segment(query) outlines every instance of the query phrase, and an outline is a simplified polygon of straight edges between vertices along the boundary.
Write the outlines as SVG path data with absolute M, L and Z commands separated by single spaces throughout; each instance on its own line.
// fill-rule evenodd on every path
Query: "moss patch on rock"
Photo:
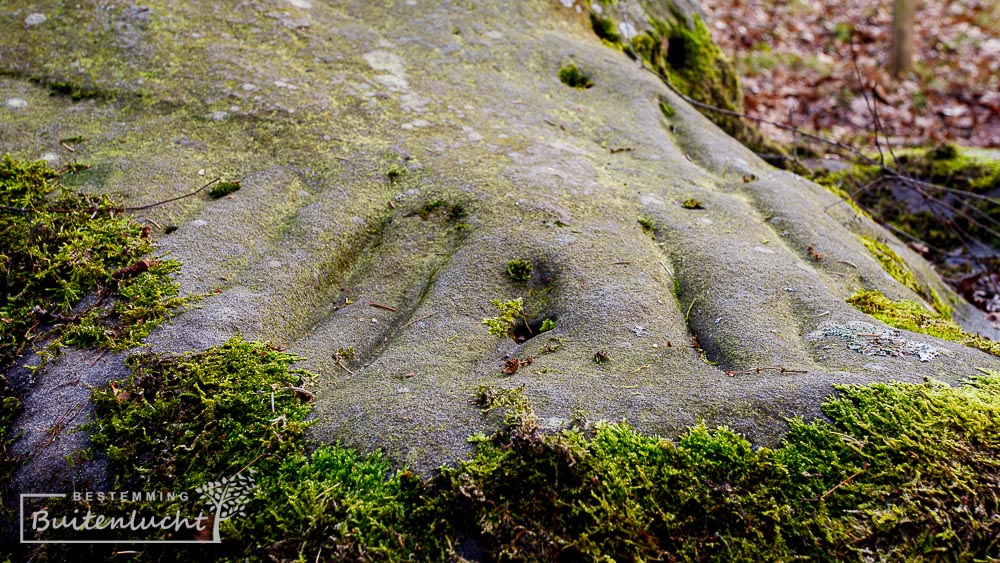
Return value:
M 950 318 L 953 309 L 943 302 L 936 291 L 919 283 L 911 270 L 902 259 L 887 245 L 870 237 L 859 236 L 860 240 L 867 249 L 879 262 L 890 276 L 928 301 L 942 318 Z
M 632 51 L 682 93 L 702 103 L 733 112 L 743 113 L 742 92 L 736 72 L 731 63 L 712 42 L 710 32 L 698 16 L 694 16 L 690 21 L 679 12 L 672 20 L 651 19 L 650 29 L 632 39 L 630 45 Z M 739 117 L 709 110 L 700 110 L 711 120 L 732 136 L 755 152 L 785 156 L 785 151 L 765 138 L 760 131 Z
M 825 561 L 857 558 L 876 552 L 893 559 L 920 558 L 943 551 L 962 559 L 997 557 L 996 484 L 1000 474 L 1000 373 L 986 372 L 955 389 L 940 383 L 843 386 L 822 407 L 829 420 L 789 420 L 790 430 L 780 448 L 757 448 L 729 429 L 695 426 L 673 441 L 642 434 L 625 423 L 585 423 L 557 433 L 544 433 L 522 388 L 480 387 L 475 401 L 486 416 L 501 411 L 503 427 L 492 436 L 474 435 L 475 456 L 426 480 L 397 469 L 381 454 L 363 455 L 336 445 L 324 445 L 307 455 L 302 437 L 306 404 L 290 387 L 309 375 L 288 368 L 294 358 L 267 345 L 236 340 L 198 354 L 171 357 L 141 356 L 132 361 L 134 377 L 96 393 L 101 408 L 94 442 L 112 458 L 122 486 L 167 487 L 173 490 L 254 467 L 258 486 L 244 516 L 225 521 L 223 547 L 180 554 L 196 558 L 302 560 L 320 553 L 343 560 L 444 560 L 465 556 L 483 560 L 617 560 L 717 558 L 735 560 L 814 558 Z M 177 559 L 178 549 L 145 553 L 152 559 Z M 98 546 L 96 555 L 112 557 L 112 550 Z
M 830 421 L 790 421 L 791 430 L 780 449 L 758 448 L 728 429 L 692 428 L 675 442 L 640 434 L 625 423 L 599 423 L 590 428 L 543 435 L 529 405 L 512 390 L 490 394 L 514 412 L 508 428 L 491 438 L 478 437 L 476 458 L 446 473 L 475 530 L 484 537 L 490 558 L 517 560 L 616 560 L 671 559 L 780 560 L 801 557 L 840 561 L 876 551 L 888 558 L 917 558 L 942 550 L 967 558 L 997 553 L 994 484 L 1000 465 L 992 452 L 1000 451 L 997 433 L 1000 410 L 1000 374 L 989 373 L 957 389 L 934 383 L 838 387 L 840 395 L 827 401 L 823 409 Z
M 908 300 L 894 301 L 884 296 L 881 292 L 862 290 L 849 297 L 846 301 L 860 310 L 893 327 L 925 334 L 952 341 L 976 348 L 1000 357 L 1000 344 L 982 336 L 968 332 L 942 314 L 933 314 L 920 305 Z
M 180 268 L 177 261 L 142 259 L 155 249 L 147 229 L 124 216 L 121 204 L 102 194 L 85 194 L 69 191 L 60 184 L 60 174 L 43 162 L 20 162 L 5 154 L 0 161 L 0 345 L 0 371 L 5 370 L 32 346 L 48 340 L 48 345 L 38 352 L 45 358 L 62 346 L 98 346 L 120 351 L 138 345 L 156 325 L 170 318 L 187 299 L 178 297 L 178 286 L 170 276 Z M 13 439 L 10 432 L 21 403 L 4 376 L 0 375 L 0 418 L 3 452 Z M 3 454 L 0 483 L 7 483 L 19 463 Z
M 315 557 L 318 550 L 336 560 L 387 559 L 425 559 L 445 552 L 450 524 L 425 483 L 411 473 L 394 471 L 388 459 L 378 454 L 366 455 L 331 444 L 306 454 L 304 437 L 310 392 L 303 387 L 313 375 L 290 367 L 296 358 L 266 343 L 248 342 L 237 337 L 223 345 L 199 353 L 174 356 L 144 355 L 129 358 L 133 374 L 126 382 L 114 382 L 93 394 L 99 417 L 92 426 L 94 449 L 108 456 L 115 475 L 116 490 L 193 490 L 202 484 L 250 471 L 257 485 L 244 517 L 227 520 L 221 531 L 228 544 L 218 551 L 169 550 L 146 552 L 153 559 L 222 559 L 247 557 L 288 561 Z M 162 503 L 146 502 L 129 505 L 143 513 L 165 512 Z M 198 511 L 180 501 L 167 509 Z M 93 550 L 98 556 L 111 556 L 96 546 Z
M 562 83 L 568 86 L 579 89 L 590 89 L 594 84 L 590 78 L 573 63 L 569 63 L 561 68 L 558 73 L 558 77 Z
M 5 367 L 32 343 L 56 336 L 60 343 L 125 349 L 136 345 L 160 322 L 169 318 L 172 310 L 184 303 L 170 277 L 180 266 L 171 260 L 141 260 L 154 249 L 148 229 L 130 220 L 122 211 L 123 206 L 106 195 L 74 193 L 61 187 L 58 174 L 43 162 L 25 163 L 4 156 L 0 162 L 0 211 L 4 218 L 4 226 L 0 231 L 0 268 L 3 274 L 0 289 L 5 299 L 0 308 L 0 367 Z
M 177 356 L 135 355 L 128 359 L 133 374 L 127 382 L 115 383 L 93 394 L 93 402 L 101 415 L 93 427 L 92 443 L 120 469 L 119 479 L 122 484 L 148 481 L 159 484 L 171 483 L 189 488 L 226 476 L 225 470 L 258 462 L 263 467 L 274 467 L 282 457 L 302 451 L 300 443 L 306 425 L 302 422 L 310 407 L 301 398 L 308 393 L 302 386 L 310 374 L 288 368 L 295 357 L 264 344 L 246 342 L 237 337 L 223 345 L 200 353 Z M 168 452 L 162 449 L 162 444 L 172 444 Z

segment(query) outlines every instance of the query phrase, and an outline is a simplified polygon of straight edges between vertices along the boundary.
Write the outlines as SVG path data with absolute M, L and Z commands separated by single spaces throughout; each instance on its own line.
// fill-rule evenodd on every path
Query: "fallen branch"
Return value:
M 729 371 L 725 372 L 725 375 L 731 377 L 743 374 L 759 374 L 765 371 L 775 371 L 781 373 L 799 373 L 803 374 L 809 372 L 806 370 L 795 370 L 782 367 L 756 367 L 758 368 L 745 369 L 747 370 Z
M 139 206 L 125 207 L 112 207 L 102 208 L 98 206 L 88 208 L 74 209 L 50 209 L 38 210 L 31 208 L 23 208 L 4 205 L 0 205 L 0 210 L 11 211 L 21 213 L 37 213 L 41 212 L 66 214 L 79 213 L 92 213 L 96 216 L 99 212 L 118 213 L 126 211 L 136 211 L 143 210 L 193 196 L 203 191 L 221 179 L 217 178 L 193 191 L 183 195 L 152 203 Z

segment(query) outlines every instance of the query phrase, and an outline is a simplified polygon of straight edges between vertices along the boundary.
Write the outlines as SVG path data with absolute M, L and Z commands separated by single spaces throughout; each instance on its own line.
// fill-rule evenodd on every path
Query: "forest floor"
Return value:
M 1000 3 L 993 0 L 922 0 L 915 18 L 915 71 L 897 80 L 887 73 L 892 21 L 892 1 L 873 3 L 860 0 L 795 0 L 787 3 L 770 0 L 721 0 L 703 3 L 715 42 L 733 60 L 742 80 L 745 110 L 751 115 L 821 134 L 869 153 L 886 146 L 885 137 L 895 146 L 929 146 L 950 141 L 966 147 L 1000 148 Z M 911 209 L 913 185 L 891 178 L 879 188 L 888 197 L 879 206 L 932 214 L 938 218 L 920 226 L 884 217 L 877 207 L 864 204 L 876 217 L 907 236 L 912 245 L 932 261 L 955 289 L 984 312 L 988 320 L 1000 329 L 1000 252 L 995 243 L 1000 237 L 1000 213 L 986 205 L 955 196 L 922 204 L 918 210 Z M 785 143 L 796 143 L 795 134 L 762 123 L 764 134 Z M 927 251 L 935 230 L 948 231 L 945 250 Z M 978 221 L 963 227 L 955 213 L 974 213 Z M 877 146 L 873 134 L 879 130 L 885 135 Z M 865 188 L 847 185 L 847 189 L 858 195 Z M 873 124 L 875 114 L 882 123 L 879 129 Z
M 862 92 L 873 93 L 881 120 L 894 143 L 909 145 L 952 141 L 964 146 L 1000 148 L 1000 2 L 989 0 L 922 0 L 915 18 L 915 71 L 901 80 L 893 80 L 887 72 L 892 16 L 892 1 L 872 3 L 861 0 L 821 0 L 782 2 L 763 0 L 720 0 L 703 3 L 715 42 L 734 60 L 742 78 L 746 110 L 753 115 L 779 122 L 789 122 L 805 130 L 824 133 L 863 149 L 871 149 L 872 116 Z M 777 140 L 792 141 L 792 134 L 765 126 L 765 132 Z

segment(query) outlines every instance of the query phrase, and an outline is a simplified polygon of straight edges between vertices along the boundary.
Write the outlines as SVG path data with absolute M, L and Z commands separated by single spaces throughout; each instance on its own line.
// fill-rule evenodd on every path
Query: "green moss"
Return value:
M 926 154 L 927 158 L 934 160 L 950 160 L 958 158 L 960 155 L 958 147 L 952 143 L 944 143 L 928 150 Z
M 580 71 L 574 63 L 570 63 L 561 68 L 558 72 L 559 80 L 568 86 L 579 89 L 586 89 L 591 88 L 594 84 L 587 75 Z
M 673 118 L 676 114 L 676 110 L 669 104 L 663 101 L 659 101 L 659 105 L 661 112 L 665 117 L 669 118 Z
M 292 357 L 268 346 L 236 340 L 218 348 L 183 356 L 142 356 L 130 362 L 135 372 L 129 382 L 98 391 L 97 444 L 111 455 L 122 487 L 142 478 L 145 488 L 191 484 L 212 475 L 231 475 L 249 465 L 259 468 L 255 495 L 245 515 L 225 522 L 226 558 L 311 560 L 320 552 L 339 559 L 422 560 L 456 559 L 452 547 L 468 541 L 481 560 L 792 560 L 855 560 L 872 553 L 894 560 L 920 559 L 939 552 L 961 560 L 997 556 L 996 482 L 1000 479 L 1000 373 L 986 372 L 955 389 L 938 383 L 837 386 L 839 394 L 823 403 L 824 420 L 789 420 L 790 430 L 780 448 L 756 448 L 730 429 L 694 426 L 674 442 L 641 433 L 626 424 L 601 422 L 552 434 L 543 432 L 523 387 L 480 386 L 474 400 L 484 414 L 502 413 L 503 427 L 491 436 L 474 435 L 475 456 L 426 480 L 396 469 L 380 454 L 363 455 L 336 445 L 324 445 L 305 455 L 301 436 L 306 405 L 288 388 L 306 374 L 288 370 Z M 157 559 L 199 557 L 199 552 L 182 553 L 174 546 Z M 270 407 L 270 390 L 275 390 L 275 410 Z M 110 558 L 114 546 L 99 554 Z
M 387 178 L 391 181 L 395 181 L 403 177 L 408 171 L 406 167 L 396 163 L 391 163 L 386 172 Z
M 731 63 L 712 42 L 710 32 L 699 17 L 695 16 L 691 22 L 678 12 L 671 21 L 655 19 L 650 21 L 651 29 L 631 40 L 631 48 L 643 61 L 681 92 L 697 101 L 728 111 L 743 113 L 742 93 L 737 74 Z M 741 118 L 707 110 L 700 110 L 710 119 L 735 138 L 756 152 L 786 157 L 786 151 L 769 141 L 754 127 Z M 661 105 L 661 109 L 668 118 L 673 116 L 673 108 Z
M 236 181 L 235 182 L 229 181 L 217 182 L 210 190 L 209 194 L 212 198 L 217 199 L 238 191 L 241 187 L 240 182 Z
M 86 88 L 78 84 L 66 81 L 57 81 L 46 83 L 40 80 L 36 81 L 49 87 L 50 95 L 56 95 L 69 96 L 72 101 L 79 101 L 84 99 L 100 97 L 100 92 Z
M 682 208 L 695 210 L 700 209 L 704 209 L 702 202 L 698 200 L 693 198 L 686 199 L 681 205 Z
M 93 392 L 93 400 L 99 414 L 91 440 L 119 469 L 120 484 L 135 484 L 140 480 L 158 485 L 171 483 L 179 487 L 193 488 L 207 481 L 222 478 L 231 467 L 241 468 L 259 460 L 265 466 L 276 466 L 282 457 L 301 450 L 300 439 L 306 426 L 303 421 L 308 408 L 294 387 L 300 387 L 312 376 L 304 371 L 288 369 L 296 358 L 265 344 L 247 342 L 237 337 L 222 346 L 198 353 L 176 356 L 134 355 L 127 361 L 133 372 L 128 381 Z M 163 444 L 171 444 L 170 451 L 163 451 Z
M 542 333 L 550 331 L 554 329 L 556 325 L 555 321 L 549 318 L 543 319 L 543 321 L 539 329 L 539 333 Z
M 176 261 L 141 259 L 154 249 L 147 230 L 121 214 L 122 205 L 101 194 L 86 195 L 71 192 L 61 187 L 58 174 L 43 162 L 18 162 L 6 155 L 0 161 L 0 313 L 0 373 L 35 344 L 49 339 L 47 347 L 38 351 L 44 361 L 62 346 L 99 346 L 118 351 L 138 346 L 156 325 L 170 318 L 188 299 L 178 298 L 178 286 L 170 277 L 180 268 Z M 6 378 L 0 377 L 0 484 L 4 488 L 20 462 L 6 453 L 15 436 L 9 435 L 21 404 Z
M 838 387 L 841 394 L 822 406 L 829 421 L 790 420 L 791 430 L 780 449 L 756 448 L 730 429 L 695 426 L 674 443 L 638 432 L 626 424 L 599 423 L 591 431 L 573 430 L 544 435 L 520 390 L 492 391 L 492 408 L 502 404 L 507 411 L 509 428 L 490 438 L 478 436 L 476 456 L 456 469 L 443 471 L 462 510 L 465 532 L 482 536 L 487 557 L 509 560 L 789 560 L 793 559 L 852 560 L 874 552 L 888 559 L 921 558 L 938 551 L 969 559 L 997 553 L 993 537 L 1000 530 L 992 484 L 1000 475 L 1000 376 L 988 373 L 957 389 L 933 383 Z
M 893 301 L 877 291 L 869 291 L 861 290 L 846 300 L 860 310 L 893 327 L 921 333 L 956 342 L 979 349 L 1000 357 L 1000 343 L 966 331 L 945 316 L 933 314 L 917 303 L 905 300 Z
M 508 262 L 507 264 L 506 273 L 510 279 L 516 282 L 525 282 L 531 279 L 532 266 L 530 260 L 516 259 Z
M 115 349 L 125 349 L 137 345 L 156 324 L 169 318 L 174 309 L 186 301 L 177 297 L 178 287 L 169 277 L 180 267 L 174 260 L 140 260 L 153 249 L 147 229 L 122 216 L 119 204 L 102 195 L 86 195 L 69 192 L 59 184 L 58 175 L 42 162 L 22 163 L 5 156 L 0 162 L 0 204 L 5 226 L 0 231 L 0 293 L 5 297 L 0 309 L 0 367 L 6 366 L 32 343 L 54 336 L 55 344 L 99 345 Z M 81 306 L 76 307 L 88 294 L 94 297 Z
M 637 220 L 642 229 L 642 232 L 655 238 L 656 230 L 657 232 L 656 224 L 652 220 L 648 218 L 642 217 Z
M 523 298 L 505 301 L 495 300 L 491 302 L 500 312 L 499 316 L 491 318 L 483 318 L 482 323 L 488 326 L 490 334 L 501 337 L 513 337 L 513 331 L 517 322 L 524 317 Z
M 254 559 L 297 561 L 312 561 L 321 553 L 333 560 L 368 561 L 442 560 L 450 551 L 449 541 L 455 543 L 452 520 L 445 516 L 442 499 L 434 495 L 432 487 L 409 471 L 395 471 L 388 458 L 378 453 L 367 455 L 334 445 L 319 447 L 309 455 L 290 456 L 275 473 L 261 477 L 255 497 L 246 510 L 248 517 L 237 519 L 226 539 L 244 547 L 244 551 Z
M 594 32 L 601 39 L 611 44 L 616 44 L 620 43 L 621 39 L 614 22 L 611 18 L 603 17 L 591 11 L 590 16 L 591 25 Z
M 466 217 L 467 213 L 464 204 L 457 202 L 453 202 L 443 199 L 434 199 L 426 203 L 417 211 L 417 215 L 423 219 L 427 219 L 434 215 L 444 215 L 450 223 L 460 221 Z
M 306 455 L 304 448 L 305 416 L 309 409 L 303 384 L 314 376 L 289 367 L 296 358 L 267 344 L 247 342 L 237 337 L 223 345 L 195 354 L 175 356 L 141 355 L 128 359 L 134 374 L 124 383 L 114 383 L 93 393 L 98 415 L 91 427 L 93 447 L 107 455 L 116 473 L 117 490 L 191 490 L 204 483 L 251 469 L 258 486 L 244 516 L 226 522 L 224 533 L 234 555 L 261 557 L 265 554 L 290 560 L 321 550 L 340 559 L 384 556 L 388 559 L 444 552 L 448 525 L 441 517 L 423 482 L 408 472 L 393 473 L 387 459 L 379 454 L 365 455 L 336 446 L 323 446 Z M 203 554 L 174 550 L 160 558 L 202 559 Z M 139 511 L 156 509 L 146 503 L 136 506 Z
M 902 284 L 930 302 L 937 312 L 944 317 L 950 317 L 953 309 L 942 301 L 937 292 L 919 283 L 916 279 L 912 271 L 896 253 L 884 243 L 865 236 L 857 236 L 868 250 L 880 263 L 888 274 Z

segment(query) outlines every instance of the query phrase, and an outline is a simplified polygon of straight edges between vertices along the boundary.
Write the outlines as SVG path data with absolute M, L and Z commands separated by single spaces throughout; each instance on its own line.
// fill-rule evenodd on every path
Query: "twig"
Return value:
M 729 371 L 725 372 L 725 375 L 732 377 L 736 375 L 747 374 L 759 374 L 765 371 L 775 371 L 781 373 L 808 373 L 808 370 L 795 370 L 782 367 L 757 367 L 757 368 L 735 371 Z
M 831 494 L 841 487 L 847 484 L 856 477 L 866 470 L 870 465 L 866 462 L 862 468 L 833 487 L 824 493 L 820 497 L 813 499 L 802 499 L 804 500 L 818 502 L 826 499 Z
M 93 366 L 104 357 L 108 350 L 108 349 L 104 348 L 90 364 L 90 366 Z
M 78 209 L 45 209 L 44 212 L 51 213 L 69 214 L 76 213 L 93 213 L 92 219 L 99 213 L 104 211 L 110 214 L 117 212 L 145 210 L 154 207 L 193 196 L 201 192 L 220 180 L 220 178 L 216 178 L 210 182 L 191 192 L 172 198 L 140 206 L 126 207 L 113 207 L 103 208 L 96 206 L 90 208 Z M 4 205 L 0 205 L 0 210 L 12 211 L 22 213 L 38 213 L 41 211 L 31 208 L 22 208 Z
M 180 196 L 140 206 L 132 207 L 124 207 L 123 210 L 128 211 L 135 211 L 142 210 L 165 204 L 171 202 L 193 196 L 197 194 L 218 182 L 221 178 L 217 177 L 211 181 L 196 190 Z
M 662 260 L 659 260 L 659 261 L 661 265 L 668 274 L 672 277 L 673 277 L 673 273 L 666 265 Z
M 343 364 L 339 355 L 335 354 L 334 356 L 336 364 L 344 370 L 351 374 L 352 375 L 357 376 L 357 373 L 356 373 L 348 368 Z
M 271 452 L 264 451 L 252 460 L 235 474 L 236 475 L 240 474 L 266 455 L 267 455 Z
M 392 312 L 397 312 L 397 309 L 396 309 L 392 307 L 373 302 L 369 302 L 368 305 L 371 307 L 386 310 Z
M 406 328 L 410 326 L 411 325 L 434 316 L 438 313 L 436 312 L 432 312 L 432 313 L 411 321 L 402 326 L 401 328 Z
M 137 219 L 150 223 L 157 227 L 158 229 L 162 229 L 163 227 L 159 223 L 152 219 L 145 217 L 138 217 Z
M 61 142 L 61 146 L 72 153 L 76 153 L 75 149 L 70 146 L 65 142 Z
M 855 263 L 845 260 L 839 259 L 834 261 L 845 264 L 853 267 L 860 270 L 860 269 Z
M 47 433 L 49 437 L 48 441 L 42 447 L 46 447 L 52 444 L 55 440 L 58 434 L 62 432 L 68 419 L 71 420 L 81 411 L 84 405 L 84 401 L 80 401 L 75 405 L 67 410 L 53 426 L 49 428 Z
M 631 261 L 619 261 L 617 262 L 613 262 L 609 265 L 631 265 Z

